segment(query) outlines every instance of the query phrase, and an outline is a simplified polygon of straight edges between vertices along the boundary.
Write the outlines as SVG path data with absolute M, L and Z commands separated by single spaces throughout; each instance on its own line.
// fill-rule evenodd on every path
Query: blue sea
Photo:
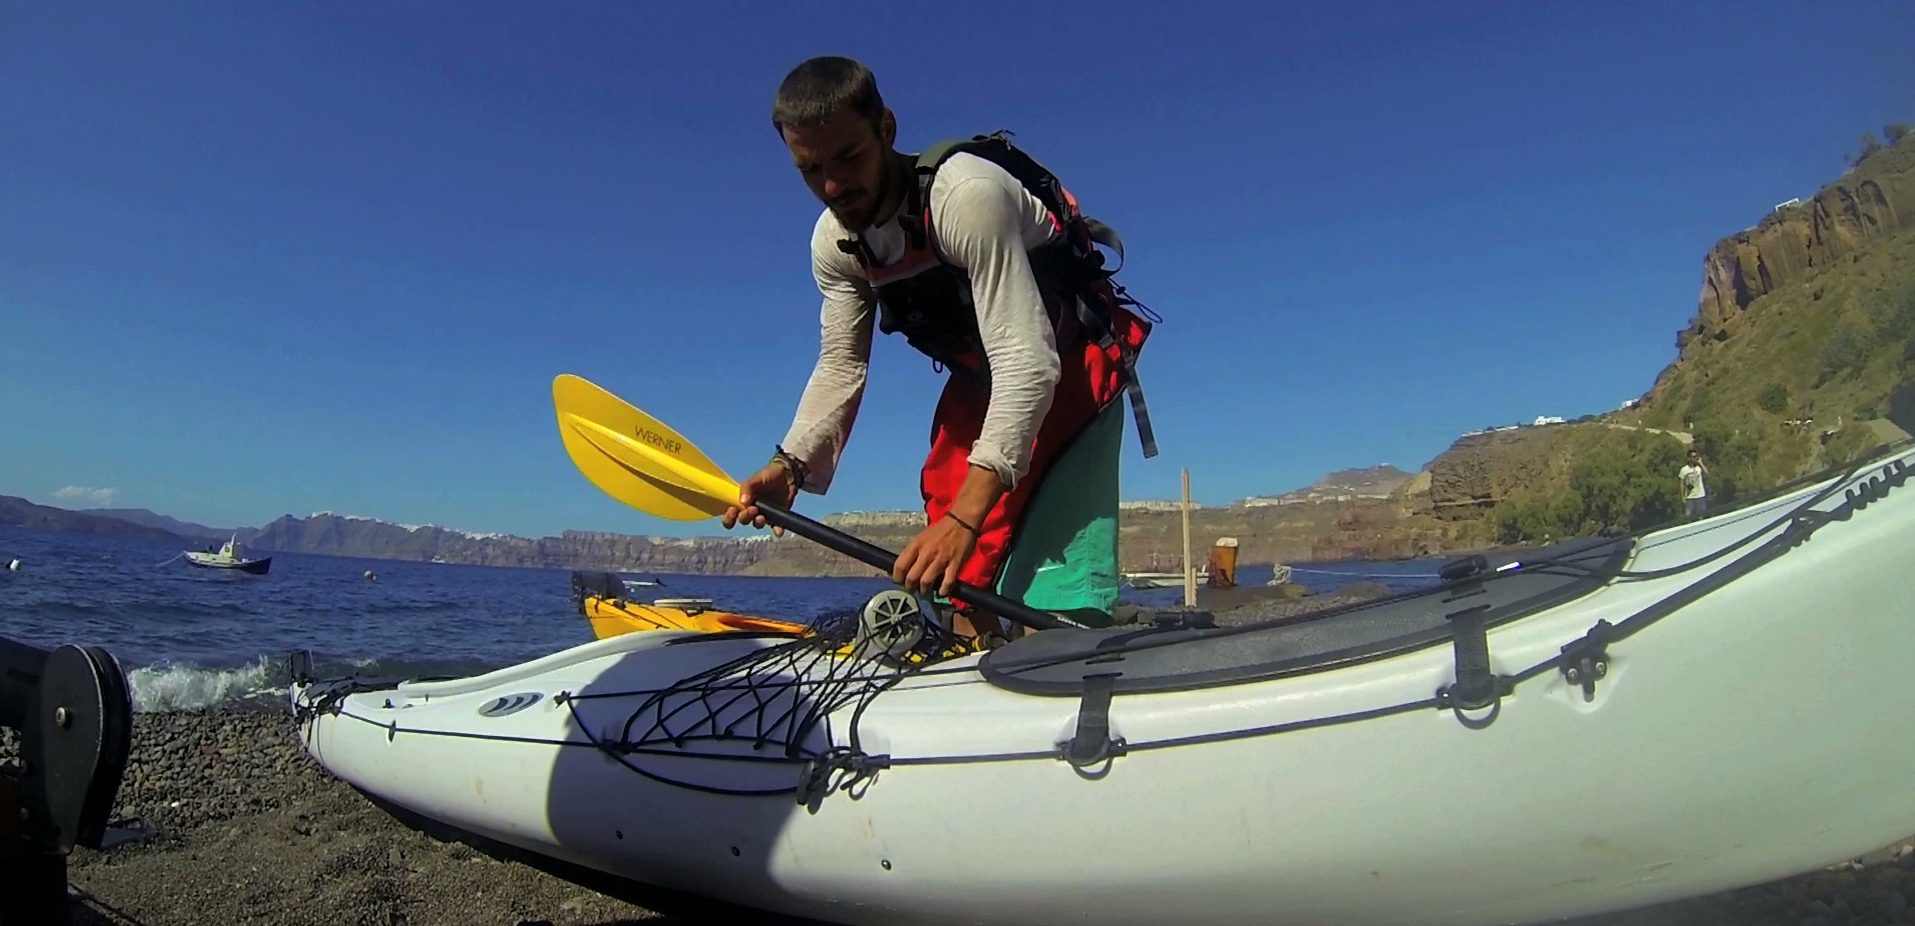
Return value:
M 287 681 L 286 655 L 309 650 L 320 674 L 468 674 L 520 662 L 592 641 L 591 629 L 571 601 L 571 570 L 491 567 L 277 553 L 264 577 L 192 567 L 175 545 L 108 536 L 46 532 L 0 525 L 0 635 L 48 648 L 66 643 L 92 643 L 108 648 L 127 671 L 139 710 L 255 705 L 276 708 Z M 638 597 L 699 597 L 729 611 L 804 620 L 855 609 L 892 583 L 880 578 L 811 577 L 789 578 L 623 573 L 628 578 L 658 580 L 660 588 L 634 590 Z M 1322 594 L 1355 582 L 1380 582 L 1394 591 L 1426 586 L 1441 560 L 1294 564 L 1294 579 Z M 1175 605 L 1182 589 L 1125 590 L 1125 600 L 1145 605 Z M 1273 568 L 1267 564 L 1240 568 L 1239 584 L 1267 583 Z

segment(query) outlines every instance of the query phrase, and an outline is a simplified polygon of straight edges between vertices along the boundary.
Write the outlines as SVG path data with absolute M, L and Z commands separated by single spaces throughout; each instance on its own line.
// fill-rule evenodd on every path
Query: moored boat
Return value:
M 207 551 L 186 551 L 183 555 L 190 564 L 207 568 L 228 569 L 250 574 L 266 574 L 269 570 L 273 557 L 249 558 L 244 555 L 235 535 L 216 550 L 209 547 Z

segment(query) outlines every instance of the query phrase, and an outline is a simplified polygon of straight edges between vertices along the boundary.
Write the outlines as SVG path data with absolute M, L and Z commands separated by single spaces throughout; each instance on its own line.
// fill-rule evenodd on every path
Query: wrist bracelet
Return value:
M 785 469 L 793 481 L 795 490 L 802 490 L 806 480 L 806 468 L 802 462 L 784 449 L 781 445 L 776 445 L 771 462 L 781 465 Z
M 981 533 L 978 527 L 972 525 L 960 518 L 953 512 L 947 511 L 945 516 L 957 523 L 968 531 L 973 534 L 974 538 L 981 538 Z

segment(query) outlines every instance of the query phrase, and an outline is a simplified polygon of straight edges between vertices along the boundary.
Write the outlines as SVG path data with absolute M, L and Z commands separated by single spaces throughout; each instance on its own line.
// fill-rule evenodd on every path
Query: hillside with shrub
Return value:
M 1728 503 L 1849 461 L 1905 435 L 1885 418 L 1891 393 L 1915 377 L 1915 137 L 1898 124 L 1887 129 L 1888 144 L 1868 135 L 1847 172 L 1809 198 L 1779 206 L 1755 226 L 1721 240 L 1706 256 L 1698 312 L 1677 335 L 1678 355 L 1638 404 L 1587 423 L 1550 426 L 1548 440 L 1526 436 L 1524 448 L 1504 453 L 1501 481 L 1477 479 L 1477 495 L 1438 500 L 1464 509 L 1453 516 L 1485 519 L 1501 542 L 1531 542 L 1567 536 L 1622 533 L 1668 522 L 1681 514 L 1676 473 L 1691 442 L 1708 465 L 1712 504 Z M 1440 490 L 1459 468 L 1440 457 L 1430 467 Z

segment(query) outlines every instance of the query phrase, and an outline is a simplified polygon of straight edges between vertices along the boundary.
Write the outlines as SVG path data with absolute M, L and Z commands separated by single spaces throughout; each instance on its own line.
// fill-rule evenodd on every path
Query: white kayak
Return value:
M 1859 469 L 1738 509 L 1634 537 L 1568 543 L 1462 565 L 1439 589 L 1252 627 L 1155 626 L 1038 631 L 991 652 L 928 661 L 835 654 L 836 640 L 768 634 L 661 631 L 619 635 L 477 677 L 440 681 L 312 680 L 297 671 L 291 695 L 305 747 L 330 771 L 369 794 L 453 828 L 625 878 L 800 916 L 847 923 L 1158 924 L 1466 924 L 1535 922 L 1624 909 L 1758 883 L 1855 857 L 1915 832 L 1915 685 L 1915 486 L 1907 485 L 1915 452 L 1902 448 Z

